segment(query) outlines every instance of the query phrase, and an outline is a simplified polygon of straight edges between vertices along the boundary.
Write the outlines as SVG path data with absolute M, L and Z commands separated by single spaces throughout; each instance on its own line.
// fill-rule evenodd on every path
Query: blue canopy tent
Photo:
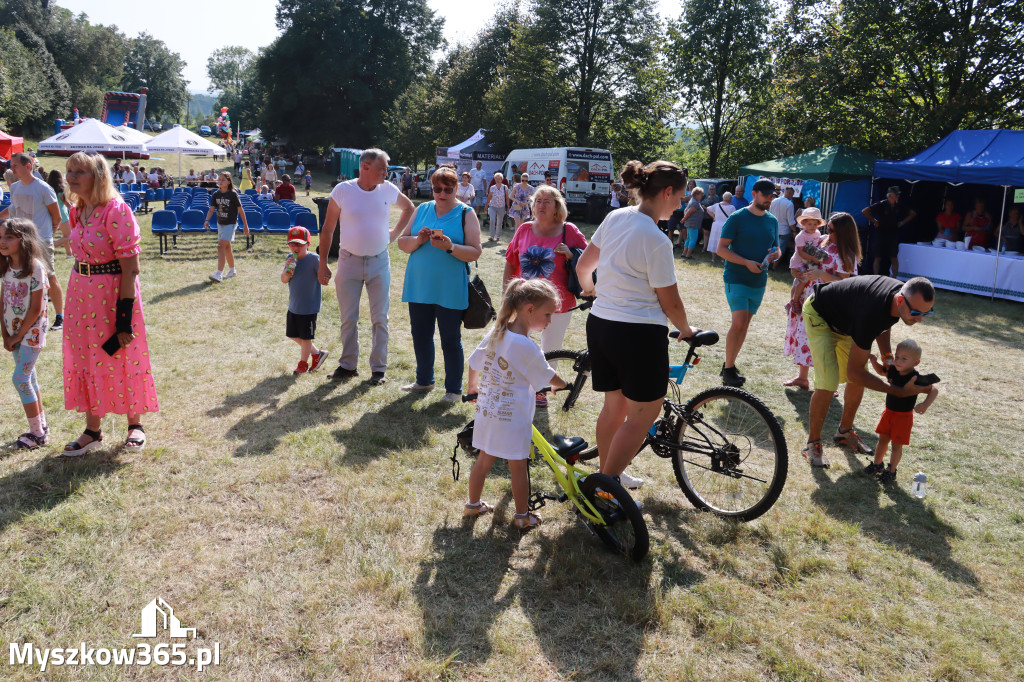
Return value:
M 877 161 L 874 166 L 874 175 L 879 178 L 889 178 L 903 180 L 913 183 L 924 181 L 948 183 L 952 185 L 969 184 L 996 186 L 1004 188 L 996 246 L 1001 240 L 1009 189 L 1013 186 L 1024 187 L 1024 131 L 1000 130 L 965 130 L 954 132 L 921 152 L 900 161 Z M 1024 282 L 1011 283 L 1004 280 L 1003 287 L 996 286 L 999 279 L 1000 253 L 997 247 L 992 270 L 992 295 L 1024 301 Z M 964 285 L 968 287 L 945 286 L 957 290 L 970 290 L 978 287 Z M 936 284 L 956 285 L 964 282 L 940 282 Z

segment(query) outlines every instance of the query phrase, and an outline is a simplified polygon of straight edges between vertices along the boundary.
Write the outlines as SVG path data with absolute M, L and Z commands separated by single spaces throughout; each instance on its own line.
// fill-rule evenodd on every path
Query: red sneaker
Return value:
M 310 372 L 314 371 L 321 367 L 328 355 L 328 351 L 325 349 L 321 349 L 312 359 L 309 368 Z
M 297 368 L 292 373 L 296 375 L 306 373 L 310 371 L 308 365 L 305 361 L 299 361 Z

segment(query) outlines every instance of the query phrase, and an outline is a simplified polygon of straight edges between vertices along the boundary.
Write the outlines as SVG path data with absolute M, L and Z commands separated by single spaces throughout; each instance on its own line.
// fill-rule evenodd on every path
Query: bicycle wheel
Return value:
M 596 425 L 603 403 L 603 394 L 592 391 L 588 381 L 590 374 L 589 354 L 585 351 L 556 350 L 545 353 L 545 358 L 569 384 L 567 389 L 548 394 L 548 408 L 536 410 L 535 421 L 538 429 L 546 436 L 560 435 L 581 437 L 588 441 L 588 448 L 580 455 L 579 460 L 585 461 L 597 456 L 596 437 Z
M 781 427 L 772 412 L 756 397 L 738 388 L 716 387 L 697 394 L 684 406 L 682 418 L 678 420 L 672 440 L 679 444 L 672 457 L 676 479 L 687 499 L 697 508 L 723 516 L 748 521 L 759 517 L 771 508 L 778 498 L 785 484 L 788 468 L 788 451 Z
M 649 536 L 647 526 L 635 501 L 621 484 L 611 477 L 600 473 L 592 473 L 578 483 L 580 491 L 594 506 L 605 520 L 607 525 L 599 525 L 587 522 L 588 527 L 614 552 L 627 556 L 638 563 L 649 552 Z

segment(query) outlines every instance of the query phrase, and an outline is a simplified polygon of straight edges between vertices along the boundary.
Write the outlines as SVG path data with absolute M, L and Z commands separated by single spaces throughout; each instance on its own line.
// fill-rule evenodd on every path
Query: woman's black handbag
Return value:
M 491 298 L 482 279 L 477 274 L 471 277 L 468 283 L 468 305 L 463 315 L 463 326 L 467 329 L 480 329 L 485 327 L 496 318 L 496 313 L 492 304 Z M 465 225 L 465 216 L 468 209 L 464 209 L 462 215 L 463 232 Z M 467 274 L 471 274 L 470 265 L 466 263 Z
M 576 273 L 576 268 L 579 260 L 583 253 L 583 249 L 576 247 L 568 247 L 571 253 L 571 257 L 567 258 L 565 264 L 568 271 L 568 276 L 567 289 L 577 299 L 581 297 L 583 290 Z M 566 229 L 565 225 L 563 225 L 562 243 L 565 243 Z M 594 274 L 594 283 L 596 283 L 596 271 Z

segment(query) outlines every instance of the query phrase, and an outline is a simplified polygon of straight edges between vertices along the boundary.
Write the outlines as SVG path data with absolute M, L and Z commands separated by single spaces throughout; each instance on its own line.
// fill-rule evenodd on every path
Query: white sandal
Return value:
M 468 503 L 464 506 L 463 517 L 466 518 L 473 518 L 493 511 L 493 507 L 482 500 L 475 505 Z
M 90 437 L 92 440 L 83 446 L 80 441 L 81 437 L 79 439 L 67 444 L 61 454 L 63 456 L 70 457 L 81 456 L 95 449 L 102 447 L 102 442 L 103 438 L 102 431 L 97 430 L 85 429 L 83 435 Z

